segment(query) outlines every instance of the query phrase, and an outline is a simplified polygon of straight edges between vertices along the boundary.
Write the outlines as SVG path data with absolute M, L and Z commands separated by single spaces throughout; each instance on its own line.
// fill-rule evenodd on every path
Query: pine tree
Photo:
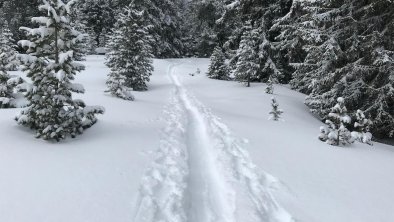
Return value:
M 372 140 L 372 135 L 370 132 L 370 126 L 372 125 L 372 121 L 367 118 L 366 117 L 363 111 L 359 110 L 357 110 L 356 115 L 356 121 L 354 125 L 355 131 L 352 132 L 352 136 L 358 140 L 360 142 L 365 143 L 371 145 L 373 145 Z
M 283 4 L 290 4 L 290 8 L 286 14 L 275 21 L 270 29 L 272 44 L 278 53 L 275 61 L 277 65 L 281 70 L 286 81 L 284 82 L 290 82 L 290 86 L 294 89 L 303 92 L 312 90 L 308 87 L 308 83 L 305 83 L 304 73 L 308 73 L 316 67 L 310 62 L 306 61 L 307 52 L 310 47 L 322 43 L 322 35 L 317 26 L 317 21 L 312 18 L 318 18 L 314 15 L 319 11 L 318 3 L 315 1 L 291 1 Z M 315 59 L 311 55 L 309 59 Z
M 6 53 L 3 53 L 1 47 L 0 50 L 0 108 L 15 108 L 16 104 L 14 102 L 16 97 L 23 96 L 21 95 L 17 95 L 19 94 L 16 89 L 17 86 L 23 82 L 22 78 L 18 77 L 11 77 L 8 73 L 6 67 L 6 65 L 1 61 L 6 61 L 7 59 Z
M 340 96 L 337 100 L 338 103 L 334 106 L 328 116 L 328 119 L 326 120 L 327 128 L 320 128 L 321 133 L 319 137 L 320 140 L 324 141 L 328 144 L 336 146 L 343 145 L 348 145 L 354 142 L 354 140 L 350 132 L 346 127 L 346 125 L 351 123 L 351 119 L 347 113 L 347 109 L 344 103 L 346 102 Z M 326 136 L 321 134 L 326 133 Z
M 242 38 L 245 28 L 243 24 L 251 23 L 255 33 L 257 33 L 254 38 L 256 43 L 255 50 L 258 54 L 258 63 L 260 67 L 251 81 L 256 81 L 260 82 L 267 81 L 270 75 L 275 75 L 277 80 L 281 82 L 287 83 L 290 78 L 288 73 L 285 77 L 283 74 L 282 68 L 277 65 L 277 60 L 281 59 L 281 55 L 277 51 L 276 47 L 273 43 L 273 37 L 278 34 L 270 32 L 274 21 L 284 15 L 289 11 L 291 4 L 291 0 L 270 0 L 266 1 L 256 0 L 241 1 L 235 0 L 227 5 L 224 15 L 217 21 L 224 27 L 228 27 L 229 30 L 233 30 L 229 36 L 225 31 L 223 35 L 227 40 L 224 45 L 230 58 L 230 64 L 234 71 L 234 68 L 239 58 L 238 54 L 234 53 L 234 50 L 239 49 L 241 45 Z
M 230 71 L 226 63 L 226 58 L 221 47 L 215 47 L 215 49 L 210 59 L 210 64 L 207 75 L 209 78 L 221 80 L 228 80 L 230 79 L 229 75 Z
M 305 102 L 311 110 L 322 118 L 326 118 L 332 106 L 336 104 L 335 98 L 341 96 L 346 100 L 350 111 L 354 112 L 358 109 L 362 109 L 374 121 L 371 130 L 376 137 L 387 137 L 394 136 L 394 109 L 392 109 L 394 102 L 393 98 L 394 92 L 394 45 L 392 41 L 394 20 L 394 11 L 393 2 L 389 0 L 375 1 L 367 1 L 348 0 L 344 1 L 295 1 L 291 13 L 283 19 L 282 24 L 276 27 L 281 27 L 281 35 L 277 38 L 285 41 L 282 45 L 285 45 L 290 53 L 292 48 L 303 48 L 307 54 L 301 63 L 298 57 L 293 54 L 296 70 L 293 75 L 291 87 L 309 95 Z
M 267 87 L 265 91 L 267 94 L 273 94 L 274 92 L 274 87 L 272 77 L 270 76 L 268 81 L 267 83 Z
M 75 8 L 77 9 L 73 10 L 70 16 L 71 18 L 71 26 L 73 26 L 75 30 L 81 33 L 82 34 L 80 38 L 82 38 L 77 42 L 76 43 L 77 45 L 74 52 L 76 61 L 85 61 L 86 59 L 86 55 L 90 54 L 94 54 L 92 52 L 92 48 L 96 48 L 91 46 L 92 42 L 88 33 L 90 29 L 87 26 L 86 21 L 83 20 L 83 13 L 82 8 Z
M 186 45 L 188 50 L 187 54 L 191 56 L 206 57 L 212 54 L 216 46 L 222 46 L 226 40 L 226 36 L 224 28 L 221 23 L 217 23 L 217 20 L 221 17 L 225 10 L 225 4 L 223 0 L 210 0 L 206 1 L 196 0 L 192 0 L 186 3 L 187 10 L 185 10 L 183 17 L 185 25 L 184 24 L 185 29 L 184 33 L 186 33 L 185 40 Z
M 246 21 L 241 20 L 241 11 L 240 4 L 239 0 L 228 1 L 227 3 L 224 8 L 225 8 L 224 12 L 223 12 L 221 17 L 217 21 L 217 26 L 221 27 L 221 34 L 223 43 L 223 47 L 229 59 L 229 65 L 231 70 L 233 71 L 236 69 L 236 65 L 238 58 L 237 51 L 238 51 L 242 35 L 243 35 L 245 27 L 244 25 Z
M 234 71 L 235 79 L 240 82 L 244 83 L 248 87 L 250 87 L 250 84 L 253 78 L 255 78 L 260 69 L 259 62 L 259 56 L 256 50 L 257 43 L 256 38 L 259 34 L 256 29 L 253 29 L 249 21 L 245 26 L 245 30 L 240 43 L 240 46 L 237 52 L 238 61 L 236 67 Z
M 24 33 L 19 31 L 19 27 L 24 26 L 29 26 L 32 24 L 30 18 L 38 14 L 39 13 L 38 8 L 40 0 L 28 0 L 30 1 L 22 0 L 0 0 L 0 17 L 4 18 L 4 21 L 8 22 L 9 27 L 14 39 L 21 39 L 24 37 Z M 0 27 L 5 24 L 0 20 Z
M 280 120 L 282 113 L 283 115 L 283 110 L 279 109 L 279 105 L 276 100 L 276 98 L 272 97 L 272 101 L 271 106 L 272 104 L 272 109 L 270 113 L 269 114 L 271 115 L 270 119 L 276 121 Z
M 75 56 L 74 51 L 76 50 L 77 42 L 81 40 L 81 34 L 70 25 L 70 16 L 74 1 L 70 1 L 66 4 L 61 0 L 42 0 L 42 4 L 39 8 L 45 16 L 32 18 L 32 21 L 39 24 L 39 28 L 33 28 L 21 27 L 29 39 L 18 42 L 23 48 L 27 48 L 27 55 L 21 55 L 21 59 L 24 66 L 24 70 L 33 83 L 31 89 L 27 92 L 26 97 L 29 102 L 29 106 L 20 113 L 16 118 L 18 123 L 35 130 L 38 138 L 42 138 L 46 140 L 57 140 L 64 139 L 69 136 L 74 137 L 79 134 L 82 134 L 83 130 L 95 124 L 97 120 L 95 115 L 104 113 L 104 108 L 100 107 L 89 107 L 81 100 L 76 100 L 72 99 L 72 93 L 84 93 L 83 85 L 72 83 L 76 73 L 83 69 L 83 65 L 75 62 Z
M 81 12 L 81 20 L 87 27 L 91 29 L 89 35 L 94 38 L 95 44 L 98 47 L 106 47 L 106 41 L 105 43 L 107 32 L 110 31 L 115 23 L 116 14 L 117 12 L 116 1 L 100 0 L 84 0 L 78 3 L 78 7 L 80 7 Z
M 7 22 L 4 22 L 4 24 L 0 31 L 0 53 L 2 53 L 2 60 L 0 61 L 5 69 L 9 71 L 16 71 L 19 65 L 19 61 L 17 57 L 17 51 L 16 53 L 14 42 L 13 35 L 10 30 Z
M 139 91 L 144 91 L 148 89 L 146 84 L 150 79 L 153 69 L 151 56 L 150 37 L 147 30 L 144 26 L 144 21 L 143 12 L 137 11 L 133 2 L 119 16 L 108 45 L 110 51 L 107 56 L 107 64 L 111 71 L 107 83 L 110 92 L 114 95 L 124 99 L 130 100 L 134 99 L 129 92 L 130 90 Z
M 10 108 L 14 107 L 13 102 L 15 96 L 14 91 L 14 87 L 21 81 L 20 78 L 11 78 L 7 71 L 11 70 L 15 70 L 19 62 L 16 57 L 16 53 L 12 46 L 12 34 L 9 30 L 6 22 L 4 26 L 0 31 L 0 108 Z
M 256 23 L 258 27 L 256 31 L 259 33 L 259 40 L 258 38 L 259 45 L 258 49 L 259 55 L 259 59 L 260 69 L 258 73 L 257 72 L 256 81 L 257 81 L 261 82 L 268 79 L 269 77 L 273 76 L 275 80 L 279 80 L 284 78 L 282 72 L 277 66 L 275 60 L 274 56 L 273 58 L 274 52 L 274 48 L 271 42 L 268 38 L 268 34 L 267 29 L 265 22 L 266 21 L 261 21 Z
M 151 45 L 152 49 L 152 53 L 155 57 L 162 58 L 172 58 L 181 57 L 185 52 L 183 41 L 182 24 L 183 20 L 180 13 L 183 9 L 182 6 L 184 1 L 180 0 L 133 0 L 136 10 L 143 12 L 143 16 L 144 26 L 149 27 L 148 31 L 152 38 L 153 39 Z
M 9 76 L 5 67 L 2 63 L 1 61 L 5 61 L 6 59 L 4 55 L 6 54 L 4 53 L 2 53 L 1 47 L 0 49 L 0 108 L 7 108 L 10 106 L 10 102 L 14 97 L 12 88 L 8 82 L 10 80 L 10 76 Z

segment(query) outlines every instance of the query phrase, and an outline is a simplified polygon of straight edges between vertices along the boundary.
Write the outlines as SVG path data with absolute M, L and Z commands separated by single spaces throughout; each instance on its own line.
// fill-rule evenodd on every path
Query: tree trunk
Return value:
M 55 25 L 55 63 L 58 64 L 59 62 L 59 55 L 58 40 L 58 28 L 56 23 Z

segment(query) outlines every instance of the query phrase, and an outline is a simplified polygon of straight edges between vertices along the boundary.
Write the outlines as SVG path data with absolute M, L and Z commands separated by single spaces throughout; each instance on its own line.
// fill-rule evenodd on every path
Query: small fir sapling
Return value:
M 279 109 L 279 104 L 277 102 L 276 98 L 272 97 L 271 99 L 272 101 L 271 106 L 272 104 L 272 109 L 270 113 L 269 112 L 270 116 L 270 120 L 272 120 L 277 121 L 281 119 L 281 115 L 283 114 L 283 110 L 281 109 Z
M 340 96 L 337 100 L 338 103 L 334 106 L 328 116 L 328 118 L 326 121 L 327 127 L 320 127 L 321 134 L 319 135 L 319 139 L 326 142 L 328 144 L 336 146 L 342 145 L 346 145 L 353 144 L 354 140 L 350 132 L 346 127 L 346 125 L 351 123 L 351 118 L 347 113 L 347 109 L 344 103 L 345 103 L 344 99 Z
M 272 77 L 270 76 L 268 81 L 267 83 L 267 87 L 265 91 L 267 94 L 273 94 L 274 92 L 274 87 Z
M 357 110 L 356 115 L 356 121 L 354 125 L 355 131 L 352 132 L 352 136 L 358 141 L 362 143 L 367 143 L 365 144 L 373 145 L 372 140 L 372 135 L 370 131 L 370 126 L 372 125 L 372 121 L 366 117 L 363 111 L 359 110 Z

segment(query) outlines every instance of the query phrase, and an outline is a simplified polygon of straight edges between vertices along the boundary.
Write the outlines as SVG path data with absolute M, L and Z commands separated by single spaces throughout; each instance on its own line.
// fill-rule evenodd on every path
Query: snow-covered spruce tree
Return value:
M 0 108 L 7 108 L 10 106 L 10 102 L 13 98 L 13 90 L 9 83 L 7 82 L 10 80 L 10 76 L 9 76 L 5 67 L 2 63 L 1 61 L 5 61 L 6 60 L 5 53 L 2 53 L 0 48 Z
M 224 27 L 229 27 L 226 29 L 232 31 L 228 37 L 226 31 L 224 36 L 227 40 L 224 45 L 230 61 L 230 67 L 234 70 L 239 57 L 234 51 L 240 48 L 240 43 L 245 29 L 244 24 L 251 23 L 254 30 L 258 34 L 255 39 L 256 43 L 255 51 L 258 53 L 258 63 L 260 67 L 257 73 L 252 79 L 252 81 L 262 82 L 267 81 L 269 76 L 274 74 L 279 82 L 287 83 L 291 77 L 287 76 L 284 76 L 281 68 L 277 66 L 276 61 L 281 57 L 272 43 L 273 37 L 277 34 L 270 31 L 274 21 L 288 13 L 291 5 L 291 0 L 270 0 L 266 1 L 256 0 L 246 0 L 244 1 L 234 0 L 225 2 L 229 3 L 225 8 L 225 12 L 222 17 L 217 21 Z
M 19 65 L 19 61 L 17 57 L 17 51 L 16 53 L 13 36 L 8 26 L 8 23 L 5 21 L 3 26 L 0 31 L 0 53 L 2 53 L 2 60 L 0 61 L 5 69 L 9 71 L 16 71 Z
M 257 27 L 256 32 L 259 33 L 259 38 L 258 43 L 259 41 L 258 51 L 260 68 L 255 80 L 256 81 L 262 82 L 263 81 L 267 81 L 268 78 L 272 76 L 273 80 L 277 80 L 284 79 L 282 72 L 280 71 L 274 61 L 275 60 L 274 56 L 273 58 L 274 50 L 271 42 L 269 41 L 267 32 L 266 30 L 267 28 L 264 20 L 260 21 L 260 22 L 256 21 Z
M 207 75 L 209 78 L 221 80 L 229 80 L 230 71 L 228 66 L 226 63 L 226 58 L 224 53 L 221 47 L 215 47 L 214 51 L 210 59 L 210 64 Z
M 250 87 L 250 84 L 253 78 L 255 78 L 260 69 L 258 52 L 256 50 L 257 45 L 256 38 L 258 38 L 259 34 L 256 29 L 253 29 L 251 23 L 247 22 L 245 26 L 245 30 L 241 40 L 239 48 L 237 51 L 238 62 L 236 63 L 236 67 L 234 71 L 234 75 L 236 80 L 243 83 L 248 87 Z
M 326 118 L 331 108 L 336 102 L 334 98 L 340 96 L 345 99 L 350 112 L 354 112 L 358 109 L 362 109 L 374 121 L 370 131 L 377 137 L 389 137 L 394 135 L 394 111 L 393 107 L 394 83 L 394 45 L 392 40 L 394 20 L 394 11 L 393 2 L 388 0 L 376 1 L 367 1 L 348 0 L 344 1 L 316 1 L 310 4 L 316 13 L 308 20 L 304 20 L 303 24 L 314 24 L 316 28 L 307 30 L 310 37 L 319 36 L 322 43 L 318 44 L 308 44 L 303 46 L 308 52 L 307 60 L 301 65 L 306 71 L 301 70 L 295 73 L 294 80 L 302 80 L 292 82 L 299 86 L 294 88 L 299 89 L 304 88 L 304 92 L 310 94 L 307 98 L 305 103 L 310 107 L 312 111 L 321 117 Z
M 82 35 L 70 25 L 70 13 L 72 9 L 74 1 L 70 1 L 66 4 L 61 0 L 42 0 L 42 5 L 39 6 L 39 10 L 43 12 L 44 16 L 32 18 L 32 21 L 39 24 L 39 28 L 32 28 L 22 27 L 21 30 L 25 31 L 29 40 L 22 40 L 19 43 L 23 48 L 27 48 L 27 55 L 20 55 L 24 70 L 32 82 L 32 87 L 27 93 L 26 97 L 29 102 L 29 106 L 16 117 L 18 123 L 37 131 L 36 137 L 48 140 L 54 140 L 58 141 L 69 136 L 74 137 L 83 132 L 83 130 L 95 124 L 97 120 L 95 115 L 104 113 L 104 108 L 96 106 L 88 108 L 82 100 L 74 100 L 71 93 L 83 93 L 84 89 L 82 85 L 71 82 L 78 71 L 79 72 L 84 66 L 75 62 L 75 56 L 74 51 L 78 41 L 81 41 Z
M 216 22 L 217 26 L 221 27 L 221 35 L 223 39 L 223 48 L 226 54 L 229 59 L 229 66 L 232 71 L 235 71 L 237 60 L 238 62 L 237 52 L 241 38 L 243 34 L 244 28 L 244 24 L 241 18 L 241 11 L 240 4 L 239 0 L 225 1 L 224 12 L 220 18 Z
M 11 77 L 7 72 L 6 65 L 2 63 L 7 60 L 7 53 L 3 53 L 1 47 L 0 50 L 0 108 L 14 108 L 16 107 L 15 100 L 18 96 L 18 93 L 16 87 L 23 82 L 22 78 L 18 77 Z
M 0 17 L 7 21 L 12 34 L 14 39 L 21 39 L 24 37 L 23 33 L 19 31 L 19 27 L 24 26 L 30 26 L 31 24 L 30 18 L 38 14 L 39 12 L 38 10 L 39 0 L 30 0 L 28 1 L 24 0 L 0 0 Z M 0 28 L 4 24 L 0 18 Z
M 273 94 L 274 92 L 274 85 L 273 85 L 274 83 L 272 77 L 270 76 L 268 81 L 267 82 L 267 86 L 265 92 L 268 94 Z
M 111 37 L 108 45 L 109 51 L 107 55 L 107 65 L 111 70 L 107 84 L 110 92 L 114 95 L 127 100 L 133 100 L 133 98 L 129 91 L 131 90 L 138 91 L 144 91 L 148 89 L 146 84 L 150 79 L 151 74 L 153 70 L 151 49 L 150 44 L 150 37 L 143 23 L 143 12 L 137 11 L 133 2 L 129 7 L 126 7 L 122 13 L 118 17 Z
M 344 98 L 339 97 L 337 100 L 338 103 L 334 106 L 328 116 L 328 119 L 326 120 L 327 128 L 320 128 L 321 134 L 319 135 L 319 139 L 326 142 L 328 144 L 336 146 L 344 145 L 348 145 L 354 142 L 354 140 L 350 132 L 345 126 L 351 123 L 351 117 L 347 114 L 347 110 L 345 104 Z M 321 135 L 325 133 L 327 135 Z
M 323 33 L 319 31 L 318 23 L 316 15 L 320 9 L 318 4 L 322 1 L 304 1 L 296 0 L 291 2 L 291 7 L 288 13 L 275 21 L 270 30 L 271 35 L 274 39 L 271 44 L 273 45 L 278 56 L 275 61 L 277 66 L 280 68 L 287 81 L 291 80 L 290 85 L 292 88 L 305 93 L 308 93 L 312 90 L 309 88 L 310 82 L 305 73 L 309 73 L 318 66 L 314 65 L 318 60 L 312 55 L 306 59 L 307 51 L 315 46 L 320 45 L 324 42 L 322 38 Z
M 183 20 L 181 17 L 182 6 L 185 1 L 181 0 L 133 0 L 132 2 L 135 4 L 136 10 L 143 12 L 144 22 L 144 26 L 149 27 L 148 31 L 153 40 L 151 44 L 153 55 L 158 58 L 169 58 L 180 57 L 184 54 L 183 31 L 182 24 Z
M 23 81 L 19 77 L 13 78 L 8 74 L 8 71 L 16 69 L 19 63 L 19 61 L 16 56 L 17 54 L 13 47 L 12 38 L 12 34 L 9 30 L 6 21 L 4 27 L 0 31 L 0 108 L 10 108 L 14 107 L 13 101 L 15 98 L 14 87 Z
M 107 31 L 111 31 L 112 28 L 115 23 L 116 13 L 117 13 L 116 8 L 116 1 L 100 0 L 81 0 L 78 2 L 78 6 L 81 12 L 80 16 L 80 20 L 91 30 L 86 30 L 86 34 L 89 32 L 90 37 L 93 38 L 97 47 L 105 47 L 105 42 Z
M 224 11 L 225 5 L 224 0 L 210 0 L 206 1 L 196 0 L 191 0 L 186 3 L 187 9 L 183 14 L 185 33 L 186 34 L 184 42 L 188 50 L 187 55 L 192 56 L 206 57 L 212 54 L 216 46 L 224 43 L 223 27 L 216 22 L 220 18 Z
M 372 140 L 372 135 L 370 132 L 370 126 L 372 125 L 372 121 L 367 118 L 366 117 L 363 111 L 359 110 L 357 110 L 356 115 L 356 121 L 354 125 L 355 131 L 352 132 L 352 136 L 358 141 L 362 143 L 367 143 L 365 144 L 373 145 Z
M 272 104 L 271 102 L 272 109 L 269 114 L 270 114 L 270 120 L 279 121 L 281 117 L 282 113 L 283 115 L 283 110 L 281 109 L 279 109 L 279 105 L 276 100 L 277 99 L 273 97 L 271 98 Z
M 82 8 L 76 8 L 72 13 L 70 16 L 71 18 L 71 26 L 73 26 L 75 30 L 81 33 L 81 37 L 80 41 L 76 42 L 77 45 L 74 52 L 76 61 L 85 61 L 86 59 L 86 55 L 91 54 L 92 50 L 92 42 L 89 36 L 88 31 L 89 29 L 85 23 L 83 19 L 83 15 Z M 77 3 L 76 6 L 78 6 Z

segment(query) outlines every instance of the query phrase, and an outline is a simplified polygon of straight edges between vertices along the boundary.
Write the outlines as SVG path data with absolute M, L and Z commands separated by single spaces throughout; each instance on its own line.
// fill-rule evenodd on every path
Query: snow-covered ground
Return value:
M 133 102 L 120 100 L 104 93 L 107 70 L 102 56 L 90 56 L 86 62 L 87 70 L 77 76 L 77 82 L 84 84 L 87 94 L 79 96 L 89 105 L 103 105 L 107 113 L 99 117 L 99 122 L 81 136 L 56 144 L 35 139 L 33 133 L 12 121 L 18 109 L 0 110 L 0 221 L 9 222 L 157 222 L 161 221 L 182 222 L 275 222 L 292 221 L 319 222 L 394 222 L 394 150 L 391 146 L 376 144 L 372 147 L 359 144 L 355 144 L 348 148 L 331 147 L 319 141 L 317 137 L 321 123 L 312 116 L 303 104 L 303 95 L 277 85 L 275 95 L 284 112 L 284 121 L 276 122 L 268 120 L 271 96 L 264 93 L 264 84 L 254 84 L 249 89 L 235 82 L 218 81 L 207 79 L 204 74 L 208 65 L 208 59 L 155 60 L 155 70 L 148 92 L 135 93 L 137 100 Z M 191 76 L 198 68 L 202 69 L 202 74 Z

